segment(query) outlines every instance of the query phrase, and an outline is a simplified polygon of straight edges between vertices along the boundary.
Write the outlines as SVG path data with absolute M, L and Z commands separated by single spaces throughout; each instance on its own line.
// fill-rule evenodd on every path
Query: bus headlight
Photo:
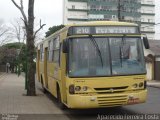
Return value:
M 80 91 L 81 89 L 81 87 L 80 86 L 76 86 L 75 89 L 75 91 Z
M 136 83 L 132 85 L 133 88 L 137 88 L 138 86 L 138 84 Z
M 69 92 L 70 94 L 74 94 L 75 93 L 74 89 L 74 85 L 73 84 L 69 86 Z
M 144 87 L 142 86 L 144 85 L 142 81 L 140 84 L 139 82 L 139 87 Z
M 83 91 L 87 91 L 88 89 L 88 87 L 87 86 L 83 86 L 82 90 L 83 88 Z

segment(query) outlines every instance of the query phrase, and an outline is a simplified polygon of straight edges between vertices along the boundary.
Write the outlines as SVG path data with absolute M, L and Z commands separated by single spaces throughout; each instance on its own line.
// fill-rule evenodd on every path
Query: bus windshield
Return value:
M 95 37 L 91 38 L 74 38 L 69 40 L 69 76 L 72 77 L 88 77 L 105 76 L 126 75 L 143 74 L 146 72 L 145 67 L 143 49 L 142 42 L 140 38 L 128 37 L 109 37 L 111 38 L 105 37 Z M 91 39 L 94 39 L 94 45 L 93 43 Z M 95 48 L 95 44 L 97 45 Z

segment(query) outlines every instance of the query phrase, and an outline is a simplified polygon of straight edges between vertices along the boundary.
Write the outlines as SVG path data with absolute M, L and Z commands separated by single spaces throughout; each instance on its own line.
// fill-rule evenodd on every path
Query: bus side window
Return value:
M 53 40 L 50 40 L 48 43 L 48 61 L 51 62 L 53 61 Z
M 59 51 L 60 47 L 59 49 L 60 45 L 59 46 L 60 42 L 60 37 L 59 36 L 55 38 L 53 42 L 54 46 L 52 47 L 54 48 L 53 51 L 53 61 L 57 63 L 59 62 Z
M 40 47 L 40 61 L 43 61 L 44 59 L 44 53 L 43 48 L 43 44 L 41 44 Z

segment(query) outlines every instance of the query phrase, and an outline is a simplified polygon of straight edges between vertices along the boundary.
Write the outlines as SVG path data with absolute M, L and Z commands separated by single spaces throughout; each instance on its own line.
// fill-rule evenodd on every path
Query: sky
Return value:
M 46 24 L 46 25 L 43 30 L 44 32 L 48 30 L 48 28 L 54 26 L 54 25 L 58 25 L 62 24 L 62 12 L 63 14 L 62 5 L 63 7 L 62 1 L 64 0 L 35 0 L 35 11 L 34 15 L 36 19 L 35 20 L 35 25 L 39 25 L 40 18 L 42 20 L 42 24 Z M 3 20 L 3 23 L 7 23 L 7 24 L 12 22 L 16 19 L 20 19 L 21 18 L 21 14 L 20 12 L 14 5 L 11 1 L 12 0 L 0 0 L 0 12 L 1 12 L 0 16 L 0 20 Z M 24 8 L 26 13 L 27 13 L 28 5 L 28 0 L 23 0 L 24 2 Z M 18 5 L 20 2 L 20 0 L 14 0 L 16 1 Z
M 42 23 L 46 24 L 46 25 L 42 31 L 42 32 L 46 32 L 47 31 L 49 27 L 51 27 L 55 25 L 59 25 L 62 24 L 63 6 L 63 0 L 35 0 L 35 12 L 34 14 L 36 19 L 35 20 L 35 24 L 38 25 L 40 18 L 42 21 Z M 10 23 L 15 19 L 17 19 L 21 18 L 21 14 L 19 10 L 15 7 L 11 1 L 12 0 L 0 0 L 0 10 L 1 14 L 0 16 L 0 20 L 3 20 L 4 23 Z M 155 0 L 156 2 L 156 19 L 156 23 L 160 23 L 160 0 Z M 156 39 L 160 39 L 160 25 L 157 25 L 156 28 Z M 24 7 L 26 12 L 27 12 L 27 8 L 28 4 L 27 5 L 28 0 L 23 0 L 24 2 Z M 20 2 L 20 0 L 15 0 L 17 3 L 18 5 Z

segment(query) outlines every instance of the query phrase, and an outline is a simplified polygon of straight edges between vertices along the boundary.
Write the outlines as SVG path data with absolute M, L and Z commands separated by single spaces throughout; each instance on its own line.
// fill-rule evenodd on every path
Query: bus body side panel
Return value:
M 52 62 L 48 62 L 47 66 L 48 64 L 48 87 L 49 91 L 52 95 L 56 97 L 56 80 L 54 78 L 54 63 Z

